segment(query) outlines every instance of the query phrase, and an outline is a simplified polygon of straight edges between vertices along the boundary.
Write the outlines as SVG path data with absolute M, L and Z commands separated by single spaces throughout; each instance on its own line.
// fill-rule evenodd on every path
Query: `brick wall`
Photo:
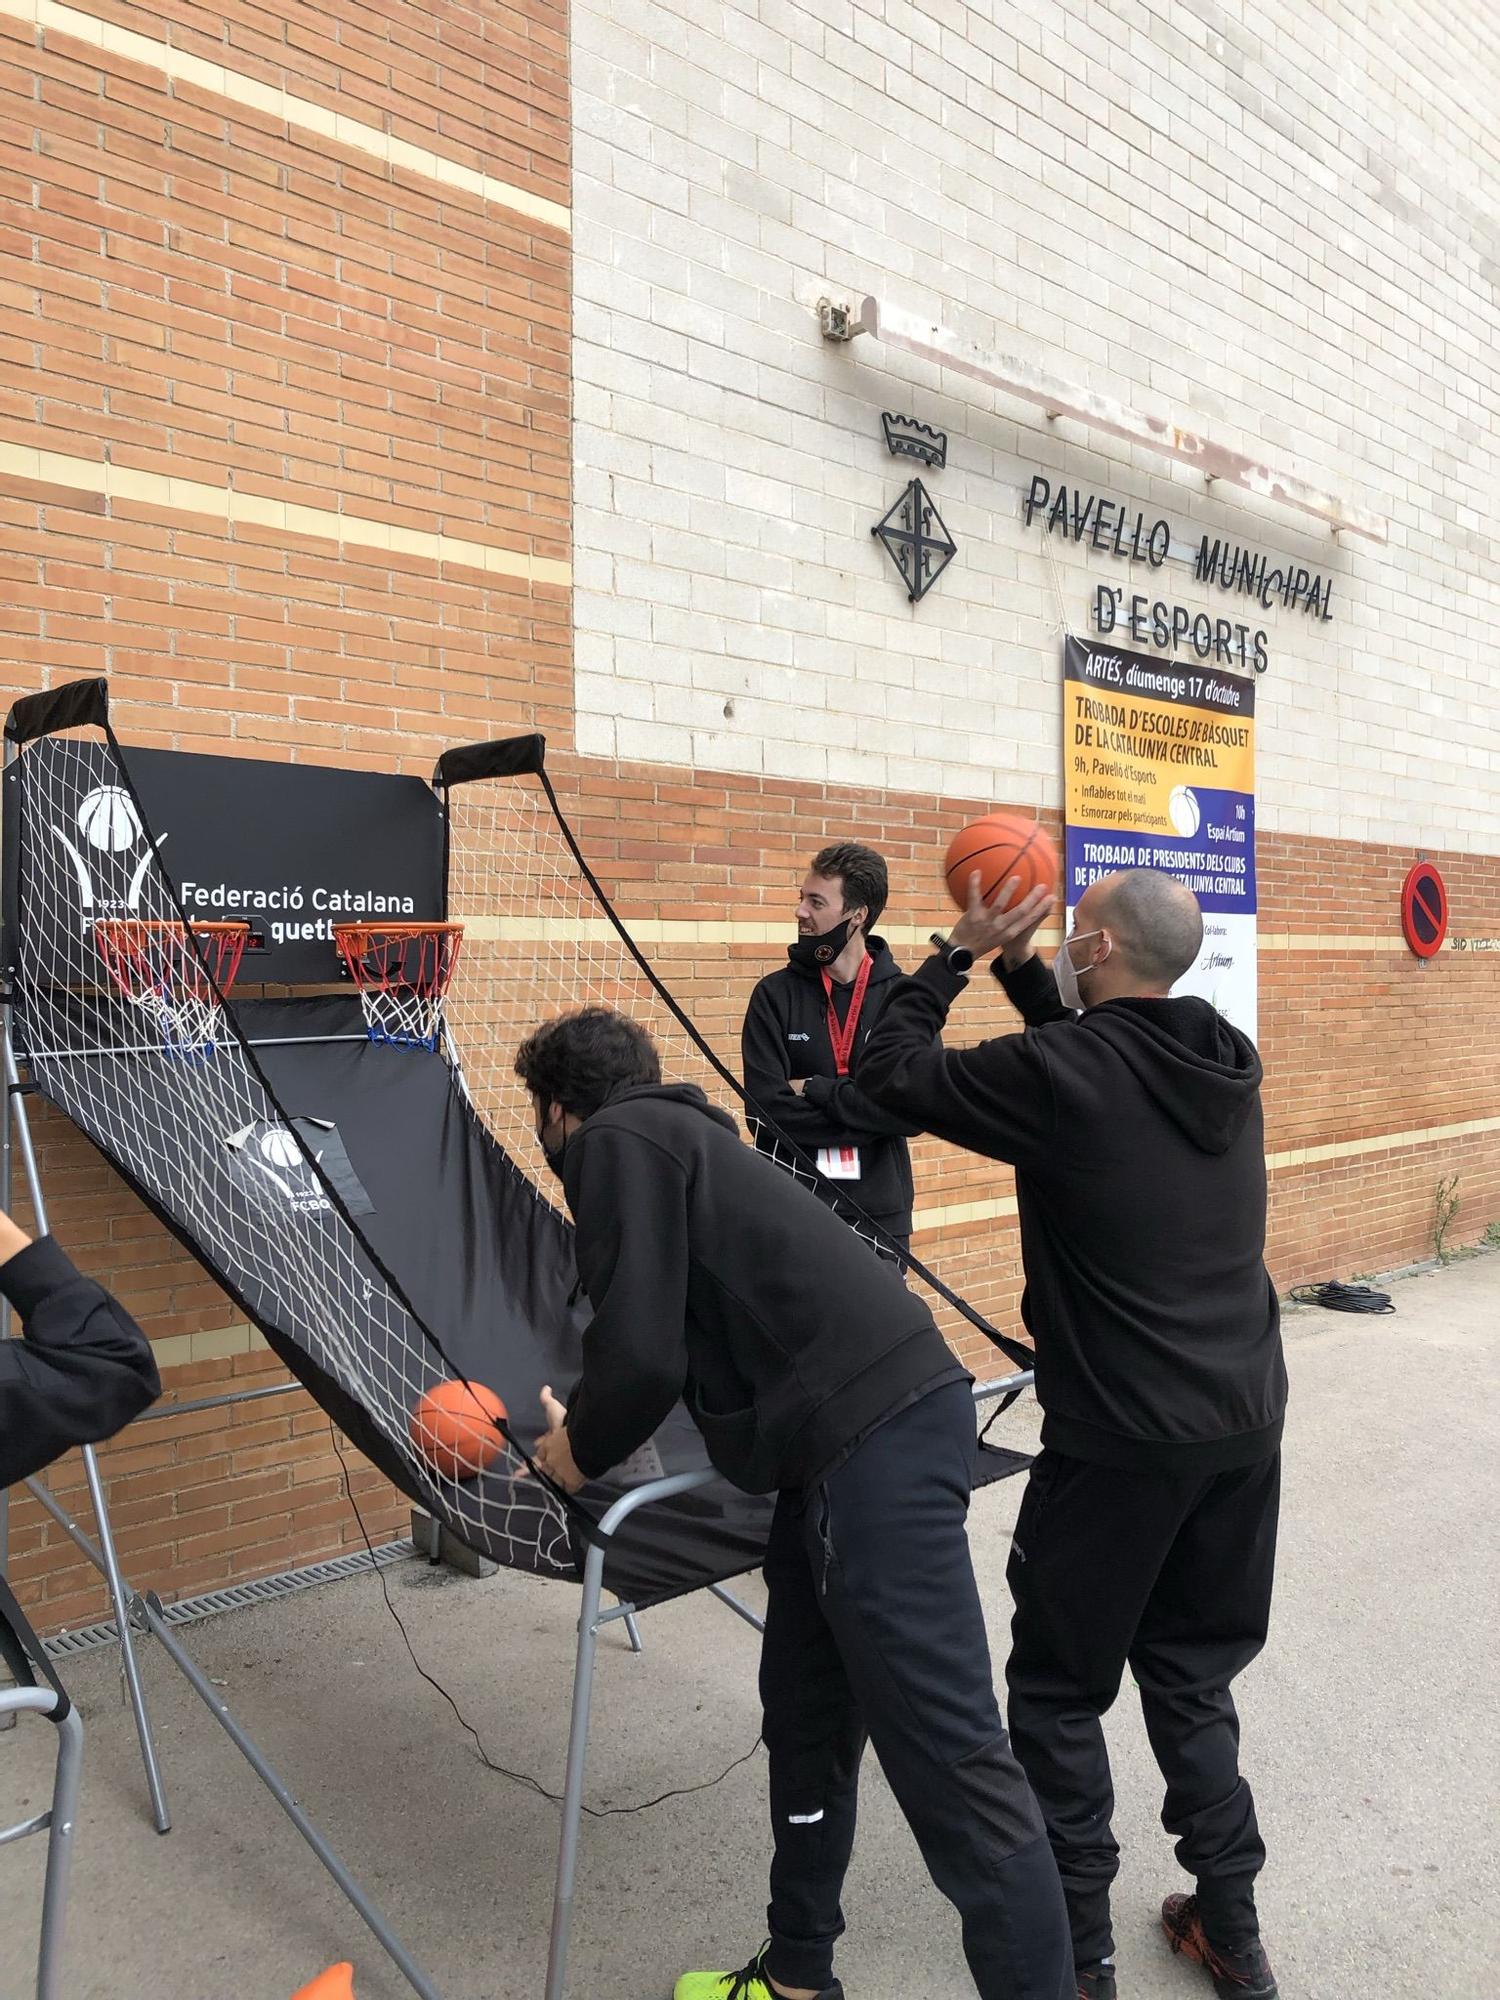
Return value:
M 83 674 L 107 673 L 124 741 L 425 772 L 445 743 L 527 726 L 570 737 L 568 75 L 562 8 L 542 0 L 507 9 L 262 5 L 117 5 L 101 0 L 87 41 L 44 5 L 0 8 L 0 685 L 7 697 Z M 324 1418 L 300 1395 L 133 1429 L 102 1454 L 122 1555 L 135 1581 L 177 1594 L 361 1544 Z M 59 1120 L 39 1114 L 40 1155 L 57 1235 L 140 1316 L 155 1339 L 169 1392 L 183 1399 L 278 1377 L 272 1360 L 229 1303 Z M 11 1575 L 53 1626 L 100 1614 L 99 1585 L 33 1503 L 13 1504 Z M 370 1532 L 387 1536 L 402 1517 L 382 1482 L 355 1466 Z M 70 1500 L 82 1493 L 76 1458 L 56 1474 Z
M 1481 612 L 1494 599 L 1463 496 L 1490 468 L 1493 367 L 1472 332 L 1479 224 L 1444 184 L 1455 148 L 1490 144 L 1461 114 L 1422 123 L 1423 70 L 1463 58 L 1467 13 L 1412 50 L 1271 8 L 1260 43 L 1191 8 L 1020 10 L 1003 30 L 979 7 L 942 26 L 918 10 L 692 9 L 697 60 L 659 0 L 574 14 L 578 263 L 570 253 L 569 56 L 561 8 L 262 6 L 90 6 L 91 40 L 53 26 L 49 0 L 0 0 L 0 628 L 5 695 L 105 671 L 125 741 L 423 772 L 445 743 L 542 726 L 586 848 L 630 918 L 701 917 L 712 941 L 659 954 L 712 1035 L 731 1050 L 749 986 L 776 959 L 804 860 L 825 837 L 852 831 L 884 847 L 897 885 L 887 929 L 909 958 L 943 915 L 936 862 L 947 831 L 981 802 L 1057 807 L 1058 611 L 1051 560 L 1014 519 L 1015 483 L 1033 462 L 1320 564 L 1340 579 L 1334 625 L 1277 624 L 1261 699 L 1261 1002 L 1278 1283 L 1382 1267 L 1428 1248 L 1436 1180 L 1459 1173 L 1461 1241 L 1500 1216 L 1495 958 L 1452 953 L 1419 968 L 1395 934 L 1395 889 L 1419 845 L 1444 863 L 1460 932 L 1500 935 L 1500 839 Z M 1228 435 L 1285 456 L 1298 442 L 1397 526 L 1379 558 L 1330 548 L 1270 511 L 1234 507 L 938 384 L 817 343 L 808 309 L 836 281 L 858 292 L 887 270 L 915 303 L 959 303 L 1126 397 L 1192 401 Z M 136 1583 L 176 1594 L 361 1544 L 324 1418 L 300 1396 L 132 1430 L 103 1454 L 123 1555 Z M 276 1378 L 274 1363 L 230 1305 L 56 1118 L 37 1122 L 58 1235 L 144 1319 L 178 1398 Z M 918 1248 L 992 1317 L 1013 1326 L 1018 1288 L 1012 1182 L 1004 1170 L 921 1144 Z M 877 428 L 897 389 L 951 431 L 954 463 L 933 482 L 963 551 L 937 593 L 908 611 L 867 532 L 896 483 Z M 30 1503 L 16 1500 L 12 1573 L 50 1626 L 99 1615 L 99 1586 Z M 1338 248 L 1302 192 L 1342 160 L 1353 249 Z M 372 1473 L 354 1475 L 370 1532 L 393 1533 L 403 1512 Z M 1416 121 L 1399 185 L 1380 164 L 1392 104 Z M 1076 621 L 1092 570 L 1056 550 L 1062 601 Z M 958 1034 L 1005 1027 L 996 997 L 967 998 Z M 1176 204 L 1207 172 L 1211 211 Z M 76 1459 L 57 1471 L 66 1498 L 82 1494 Z

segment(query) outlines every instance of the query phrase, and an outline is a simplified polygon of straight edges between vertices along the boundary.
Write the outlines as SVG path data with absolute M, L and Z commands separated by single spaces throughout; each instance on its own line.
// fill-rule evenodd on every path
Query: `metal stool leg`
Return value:
M 44 1890 L 38 1963 L 37 2000 L 62 2000 L 63 1990 L 61 1963 L 65 1906 L 71 1869 L 80 1780 L 83 1728 L 75 1706 L 71 1707 L 57 1724 L 59 1735 Z

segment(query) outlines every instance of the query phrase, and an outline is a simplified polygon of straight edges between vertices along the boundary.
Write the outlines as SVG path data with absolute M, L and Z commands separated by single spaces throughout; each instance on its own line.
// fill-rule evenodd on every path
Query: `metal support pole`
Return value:
M 1017 1394 L 1029 1387 L 1034 1387 L 1034 1371 L 1028 1369 L 997 1381 L 986 1383 L 975 1383 L 973 1390 L 973 1398 L 976 1404 L 1003 1396 Z
M 139 1740 L 155 1828 L 162 1835 L 170 1830 L 171 1821 L 153 1739 L 149 1715 L 129 1621 L 129 1601 L 118 1564 L 104 1490 L 93 1446 L 83 1445 L 82 1456 L 99 1539 L 99 1567 L 105 1577 L 120 1637 L 122 1672 Z M 5 1095 L 12 1108 L 15 1136 L 19 1144 L 39 1236 L 49 1231 L 45 1203 L 25 1101 L 19 1094 L 20 1081 L 11 1032 L 10 1012 L 7 1006 L 4 1037 Z
M 150 1597 L 136 1600 L 145 1621 L 166 1652 L 313 1851 L 319 1861 L 421 2000 L 441 2000 L 441 1996 L 409 1955 L 383 1917 L 233 1715 L 210 1682 L 178 1642 L 164 1618 L 159 1603 Z
M 120 1636 L 122 1673 L 140 1745 L 154 1825 L 159 1835 L 169 1832 L 172 1824 L 153 1738 L 152 1727 L 130 1622 L 131 1597 L 122 1577 L 113 1540 L 105 1494 L 93 1446 L 85 1445 L 81 1449 L 99 1540 L 101 1563 Z
M 37 2000 L 63 2000 L 62 1955 L 64 1918 L 71 1867 L 81 1768 L 83 1729 L 76 1707 L 71 1707 L 58 1723 L 58 1746 L 44 1885 L 38 1966 Z
M 626 1631 L 632 1653 L 638 1655 L 642 1653 L 644 1649 L 636 1616 L 633 1610 L 627 1610 L 624 1619 Z
M 710 1586 L 710 1593 L 757 1631 L 763 1634 L 765 1629 L 765 1619 L 721 1584 L 714 1584 Z
M 604 1515 L 586 1556 L 578 1625 L 578 1635 L 554 1905 L 544 2000 L 564 2000 L 581 1822 L 584 1775 L 606 1544 L 621 1523 L 641 1506 L 707 1485 L 716 1476 L 707 1469 L 648 1482 L 623 1496 Z
M 36 2000 L 62 2000 L 61 1955 L 64 1916 L 77 1812 L 83 1731 L 76 1707 L 69 1706 L 60 1718 L 55 1711 L 64 1704 L 52 1687 L 28 1687 L 9 1689 L 0 1698 L 12 1718 L 29 1711 L 53 1721 L 58 1730 L 57 1760 L 50 1808 L 0 1833 L 0 1846 L 43 1831 L 49 1833 L 37 1962 Z

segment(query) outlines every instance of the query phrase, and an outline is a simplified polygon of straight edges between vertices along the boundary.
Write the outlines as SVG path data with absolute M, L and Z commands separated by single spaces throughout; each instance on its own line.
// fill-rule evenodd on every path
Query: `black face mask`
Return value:
M 857 920 L 850 918 L 817 936 L 800 936 L 788 951 L 789 961 L 794 965 L 813 971 L 827 970 L 840 955 L 858 927 Z
M 564 1158 L 568 1137 L 560 1123 L 551 1127 L 539 1125 L 536 1132 L 538 1143 L 543 1153 L 548 1167 L 556 1178 L 562 1179 Z M 549 1141 L 548 1131 L 560 1133 L 561 1137 L 554 1142 Z

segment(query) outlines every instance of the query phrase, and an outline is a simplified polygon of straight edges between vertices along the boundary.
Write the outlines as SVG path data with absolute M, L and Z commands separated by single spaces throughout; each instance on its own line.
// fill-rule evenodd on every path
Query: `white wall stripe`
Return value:
M 162 74 L 283 122 L 295 130 L 327 139 L 388 165 L 495 204 L 562 232 L 570 230 L 570 210 L 564 205 L 396 137 L 372 125 L 181 50 L 164 41 L 135 32 L 52 0 L 0 0 L 0 14 L 33 24 L 39 33 L 63 35 Z
M 1369 1136 L 1362 1138 L 1284 1150 L 1267 1155 L 1268 1172 L 1273 1173 L 1500 1131 L 1500 1116 L 1445 1125 Z M 1014 1196 L 920 1208 L 914 1213 L 914 1234 L 947 1227 L 1014 1218 L 1018 1211 Z
M 570 563 L 436 532 L 419 531 L 348 513 L 320 510 L 295 503 L 153 472 L 55 453 L 0 438 L 0 474 L 128 502 L 326 540 L 342 545 L 408 555 L 437 564 L 452 564 L 564 588 L 571 583 Z

